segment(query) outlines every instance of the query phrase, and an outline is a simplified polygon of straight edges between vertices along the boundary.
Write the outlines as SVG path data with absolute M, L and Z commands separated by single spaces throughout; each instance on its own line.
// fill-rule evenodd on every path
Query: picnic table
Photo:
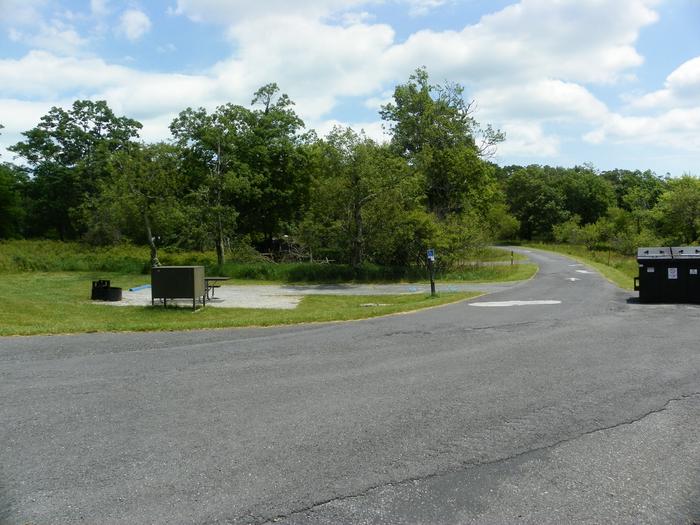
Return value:
M 205 278 L 206 295 L 208 299 L 210 290 L 212 299 L 213 298 L 215 289 L 221 286 L 221 284 L 216 284 L 226 281 L 230 279 L 230 277 L 218 276 L 209 276 Z

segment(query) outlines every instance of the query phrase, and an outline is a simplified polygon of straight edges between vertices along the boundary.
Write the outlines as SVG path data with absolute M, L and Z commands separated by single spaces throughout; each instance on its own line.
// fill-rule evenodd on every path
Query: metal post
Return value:
M 431 295 L 433 298 L 436 294 L 434 278 L 434 263 L 432 259 L 428 259 L 428 265 L 430 281 L 431 289 Z

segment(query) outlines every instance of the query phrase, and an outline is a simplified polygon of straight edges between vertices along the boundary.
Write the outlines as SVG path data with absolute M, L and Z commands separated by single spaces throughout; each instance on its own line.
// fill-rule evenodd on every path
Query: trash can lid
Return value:
M 673 247 L 671 248 L 674 258 L 681 259 L 696 259 L 700 260 L 700 247 L 694 246 L 681 246 L 679 247 Z
M 637 255 L 637 260 L 654 259 L 669 259 L 674 258 L 670 247 L 642 247 L 638 248 Z

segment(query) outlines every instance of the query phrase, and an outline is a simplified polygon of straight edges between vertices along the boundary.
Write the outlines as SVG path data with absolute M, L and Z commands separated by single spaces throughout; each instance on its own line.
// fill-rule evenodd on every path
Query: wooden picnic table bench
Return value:
M 216 284 L 226 281 L 230 279 L 230 277 L 216 276 L 208 276 L 210 277 L 205 277 L 205 281 L 206 293 L 208 299 L 210 290 L 211 292 L 211 297 L 214 297 L 214 293 L 215 289 L 221 286 L 221 284 Z

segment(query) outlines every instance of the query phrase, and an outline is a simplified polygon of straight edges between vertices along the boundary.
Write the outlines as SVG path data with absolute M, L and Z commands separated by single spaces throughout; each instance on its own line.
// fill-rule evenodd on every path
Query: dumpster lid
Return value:
M 674 258 L 670 247 L 642 247 L 638 248 L 637 255 L 637 259 L 669 259 Z
M 678 247 L 672 247 L 673 257 L 679 259 L 696 259 L 700 260 L 700 247 L 694 246 L 682 246 Z

